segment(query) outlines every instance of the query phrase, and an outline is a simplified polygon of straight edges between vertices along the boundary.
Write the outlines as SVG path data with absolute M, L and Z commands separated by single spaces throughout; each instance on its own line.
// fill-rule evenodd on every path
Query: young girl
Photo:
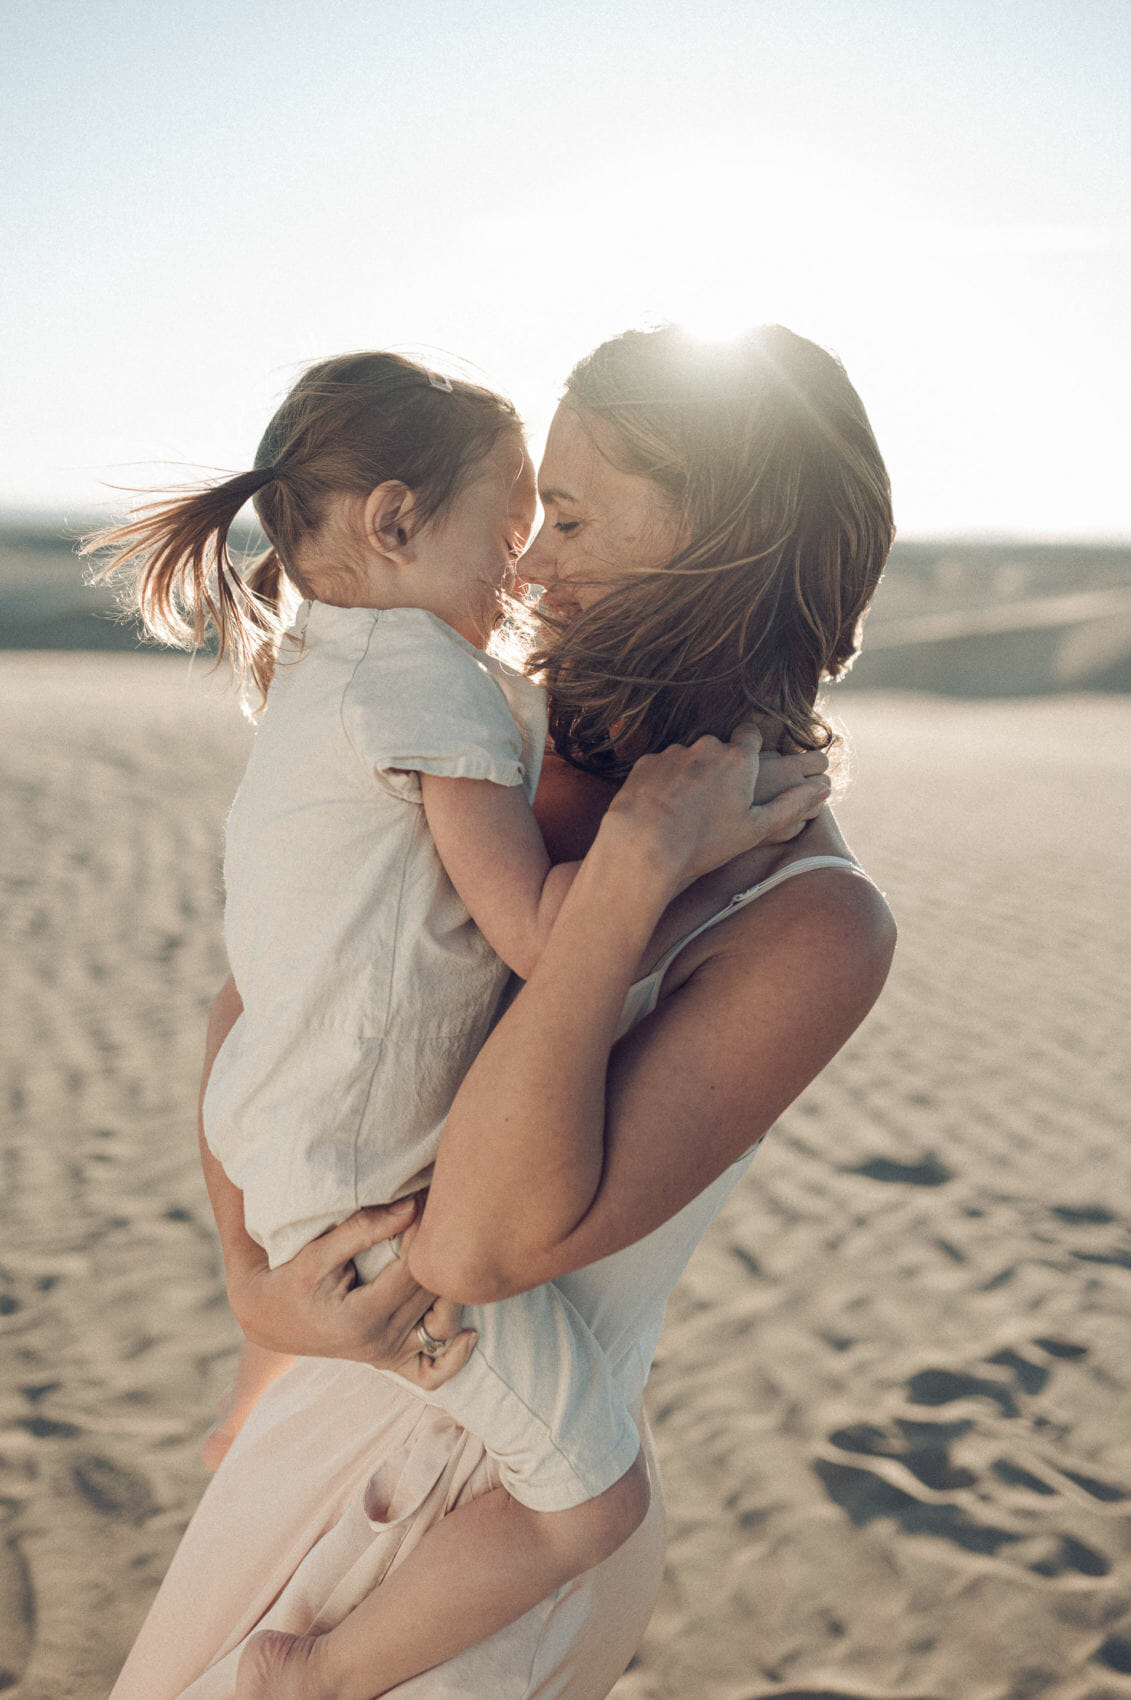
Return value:
M 483 651 L 535 517 L 534 480 L 515 410 L 499 396 L 388 353 L 357 353 L 308 369 L 268 425 L 251 472 L 153 507 L 92 545 L 118 549 L 108 571 L 135 570 L 137 604 L 148 629 L 170 641 L 199 644 L 210 621 L 241 678 L 259 688 L 264 713 L 227 829 L 225 938 L 244 1011 L 219 1055 L 203 1105 L 207 1143 L 243 1194 L 246 1225 L 275 1266 L 362 1206 L 405 1197 L 427 1185 L 446 1109 L 488 1031 L 509 970 L 528 976 L 574 872 L 551 865 L 530 808 L 547 730 L 542 692 Z M 368 1700 L 488 1636 L 620 1545 L 646 1514 L 648 1491 L 637 1431 L 587 1327 L 552 1285 L 466 1313 L 479 1339 L 470 1359 L 445 1386 L 429 1387 L 426 1364 L 410 1385 L 485 1442 L 507 1486 L 446 1518 L 383 1584 L 326 1633 L 264 1633 L 250 1644 L 239 1667 L 239 1698 L 321 1696 Z M 231 564 L 226 542 L 233 518 L 250 497 L 272 548 L 246 578 Z M 268 1354 L 249 1355 L 241 1371 L 238 1418 L 279 1367 Z M 305 599 L 284 643 L 284 607 L 291 586 Z M 366 1280 L 394 1253 L 380 1245 L 358 1263 Z M 428 1358 L 444 1349 L 421 1323 L 417 1334 Z

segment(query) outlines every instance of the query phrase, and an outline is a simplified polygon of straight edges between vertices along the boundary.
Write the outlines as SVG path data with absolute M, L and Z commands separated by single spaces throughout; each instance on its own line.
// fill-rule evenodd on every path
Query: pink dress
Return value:
M 454 1506 L 499 1484 L 496 1469 L 479 1441 L 449 1418 L 358 1363 L 304 1358 L 265 1393 L 205 1493 L 124 1667 L 110 1700 L 234 1700 L 237 1661 L 248 1636 L 258 1629 L 325 1630 L 335 1626 Z M 642 1527 L 615 1554 L 479 1645 L 394 1690 L 402 1700 L 604 1700 L 633 1655 L 650 1615 L 662 1572 L 664 1543 L 662 1499 L 647 1431 L 642 1427 L 653 1480 L 652 1508 Z M 641 1241 L 557 1282 L 594 1331 L 631 1408 L 638 1411 L 669 1294 L 703 1234 L 751 1160 L 748 1152 L 684 1209 Z M 654 1009 L 669 963 L 691 939 L 784 880 L 818 866 L 861 872 L 841 857 L 812 857 L 793 863 L 746 892 L 677 944 L 628 994 L 620 1032 Z

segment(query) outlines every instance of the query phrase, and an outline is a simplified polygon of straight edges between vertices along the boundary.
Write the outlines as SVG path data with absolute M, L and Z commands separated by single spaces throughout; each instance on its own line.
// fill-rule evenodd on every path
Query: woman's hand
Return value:
M 411 1277 L 405 1256 L 385 1267 L 371 1283 L 359 1284 L 353 1258 L 370 1247 L 402 1233 L 402 1254 L 415 1236 L 418 1198 L 363 1210 L 309 1244 L 290 1261 L 272 1270 L 262 1247 L 246 1232 L 242 1195 L 206 1144 L 202 1112 L 198 1117 L 199 1150 L 203 1174 L 221 1240 L 229 1302 L 249 1341 L 277 1354 L 348 1358 L 395 1371 L 427 1391 L 442 1385 L 465 1364 L 476 1340 L 473 1331 L 460 1331 L 460 1306 L 436 1298 Z M 201 1108 L 213 1063 L 244 1006 L 230 976 L 211 1006 L 201 1086 Z M 453 1342 L 437 1360 L 425 1355 L 415 1330 L 421 1323 L 434 1339 Z
M 461 1307 L 436 1297 L 412 1278 L 405 1254 L 386 1267 L 369 1284 L 359 1284 L 352 1259 L 365 1249 L 401 1233 L 405 1253 L 415 1232 L 416 1201 L 410 1197 L 395 1204 L 365 1209 L 304 1247 L 292 1260 L 271 1270 L 260 1247 L 240 1257 L 238 1270 L 229 1270 L 229 1301 L 248 1339 L 274 1352 L 352 1359 L 395 1372 L 427 1391 L 437 1388 L 463 1368 L 476 1342 L 473 1330 L 460 1331 Z M 422 1322 L 429 1335 L 452 1342 L 442 1355 L 432 1359 L 423 1352 L 416 1330 Z
M 755 726 L 738 727 L 728 744 L 707 736 L 690 746 L 674 745 L 638 760 L 607 812 L 601 829 L 607 836 L 621 832 L 668 882 L 673 896 L 704 874 L 761 844 L 785 843 L 797 835 L 828 801 L 827 759 L 821 754 L 769 756 L 760 762 L 761 736 Z

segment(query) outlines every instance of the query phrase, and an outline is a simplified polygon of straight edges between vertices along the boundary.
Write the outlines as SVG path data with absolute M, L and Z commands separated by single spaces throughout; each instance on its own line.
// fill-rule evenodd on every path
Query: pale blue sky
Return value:
M 712 0 L 697 4 L 504 3 L 202 0 L 196 5 L 4 0 L 0 116 L 5 158 L 0 259 L 8 329 L 1 351 L 0 506 L 98 507 L 104 482 L 144 483 L 200 465 L 242 469 L 298 363 L 352 346 L 429 345 L 462 354 L 512 394 L 539 436 L 569 365 L 600 337 L 647 318 L 685 316 L 709 330 L 775 317 L 838 350 L 862 393 L 888 457 L 903 531 L 990 530 L 1067 535 L 1131 535 L 1127 399 L 1131 392 L 1131 21 L 1130 0 Z

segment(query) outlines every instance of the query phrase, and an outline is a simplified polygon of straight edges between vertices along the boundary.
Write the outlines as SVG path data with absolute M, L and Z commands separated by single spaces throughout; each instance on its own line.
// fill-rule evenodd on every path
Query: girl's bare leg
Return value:
M 238 1667 L 236 1700 L 370 1700 L 476 1644 L 512 1622 L 567 1581 L 611 1555 L 643 1521 L 650 1500 L 646 1466 L 640 1455 L 628 1472 L 604 1494 L 568 1511 L 535 1513 L 498 1488 L 457 1509 L 430 1530 L 410 1557 L 331 1631 L 318 1637 L 263 1631 L 249 1642 Z
M 201 1460 L 209 1470 L 216 1470 L 254 1406 L 267 1388 L 294 1364 L 294 1357 L 273 1352 L 244 1340 L 242 1345 L 235 1382 L 219 1409 L 216 1420 L 206 1435 L 201 1448 Z

